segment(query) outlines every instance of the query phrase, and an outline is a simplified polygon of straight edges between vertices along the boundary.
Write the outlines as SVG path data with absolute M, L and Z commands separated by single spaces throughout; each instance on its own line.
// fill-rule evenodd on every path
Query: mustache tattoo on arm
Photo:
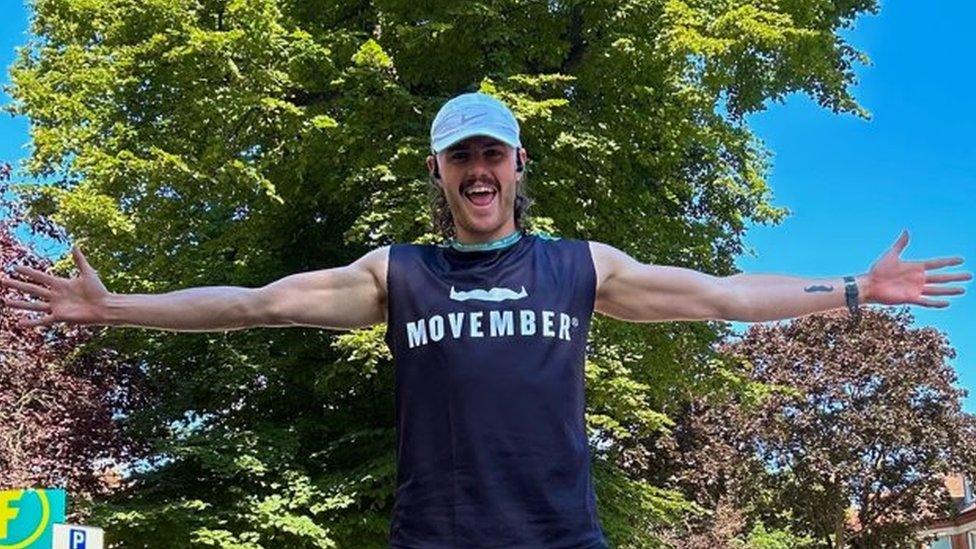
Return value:
M 804 291 L 809 293 L 816 292 L 829 292 L 833 291 L 833 287 L 829 285 L 812 285 L 804 289 Z

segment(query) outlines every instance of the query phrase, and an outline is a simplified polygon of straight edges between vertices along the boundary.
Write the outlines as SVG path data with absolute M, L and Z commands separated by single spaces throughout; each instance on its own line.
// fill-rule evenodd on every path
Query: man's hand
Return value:
M 19 327 L 29 327 L 46 326 L 58 321 L 76 324 L 96 324 L 102 319 L 104 303 L 109 293 L 78 247 L 72 246 L 72 255 L 80 274 L 76 277 L 68 279 L 53 276 L 26 266 L 14 266 L 15 271 L 32 282 L 24 282 L 0 276 L 0 287 L 9 287 L 24 292 L 40 301 L 26 301 L 2 298 L 2 302 L 7 308 L 48 313 L 40 318 L 25 318 L 15 323 Z
M 867 275 L 867 295 L 863 297 L 868 302 L 891 305 L 912 304 L 930 307 L 944 308 L 950 305 L 948 301 L 927 299 L 921 296 L 950 295 L 958 295 L 966 292 L 963 288 L 955 286 L 951 287 L 940 286 L 940 283 L 970 280 L 972 273 L 929 274 L 925 271 L 963 264 L 963 257 L 949 257 L 918 261 L 903 261 L 898 257 L 907 246 L 909 238 L 908 231 L 904 230 L 892 247 L 883 254 L 872 266 Z

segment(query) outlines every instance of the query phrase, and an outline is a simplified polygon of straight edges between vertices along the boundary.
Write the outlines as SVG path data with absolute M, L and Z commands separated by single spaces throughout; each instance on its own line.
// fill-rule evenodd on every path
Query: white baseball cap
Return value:
M 488 136 L 493 137 L 515 148 L 521 147 L 518 122 L 511 110 L 499 100 L 480 92 L 474 92 L 456 96 L 444 104 L 438 112 L 431 126 L 430 135 L 432 152 L 436 154 L 464 139 L 474 136 Z

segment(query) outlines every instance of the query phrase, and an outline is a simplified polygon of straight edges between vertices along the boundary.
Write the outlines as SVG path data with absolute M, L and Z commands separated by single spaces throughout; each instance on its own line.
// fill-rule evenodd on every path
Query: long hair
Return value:
M 428 178 L 429 186 L 428 191 L 429 203 L 431 210 L 431 219 L 434 232 L 448 239 L 456 237 L 453 216 L 443 190 L 431 174 Z M 514 206 L 514 221 L 517 230 L 525 230 L 529 219 L 529 209 L 534 202 L 526 193 L 527 166 L 523 168 L 522 176 L 516 186 L 516 194 Z

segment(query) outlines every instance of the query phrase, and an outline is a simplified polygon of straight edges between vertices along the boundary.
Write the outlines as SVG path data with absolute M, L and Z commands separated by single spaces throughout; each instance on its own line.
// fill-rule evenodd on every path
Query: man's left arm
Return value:
M 754 322 L 787 319 L 846 306 L 844 277 L 808 278 L 769 274 L 738 274 L 726 277 L 717 277 L 684 268 L 643 264 L 611 246 L 591 241 L 590 245 L 597 274 L 597 293 L 595 309 L 603 314 L 624 320 L 647 322 L 674 320 L 727 320 Z M 941 308 L 949 305 L 948 301 L 929 299 L 925 297 L 964 294 L 964 288 L 941 285 L 947 282 L 970 280 L 972 273 L 930 274 L 928 270 L 962 264 L 960 256 L 920 261 L 902 261 L 899 256 L 909 242 L 906 230 L 890 249 L 879 258 L 867 273 L 856 276 L 860 304 L 873 303 L 892 305 L 907 304 Z

